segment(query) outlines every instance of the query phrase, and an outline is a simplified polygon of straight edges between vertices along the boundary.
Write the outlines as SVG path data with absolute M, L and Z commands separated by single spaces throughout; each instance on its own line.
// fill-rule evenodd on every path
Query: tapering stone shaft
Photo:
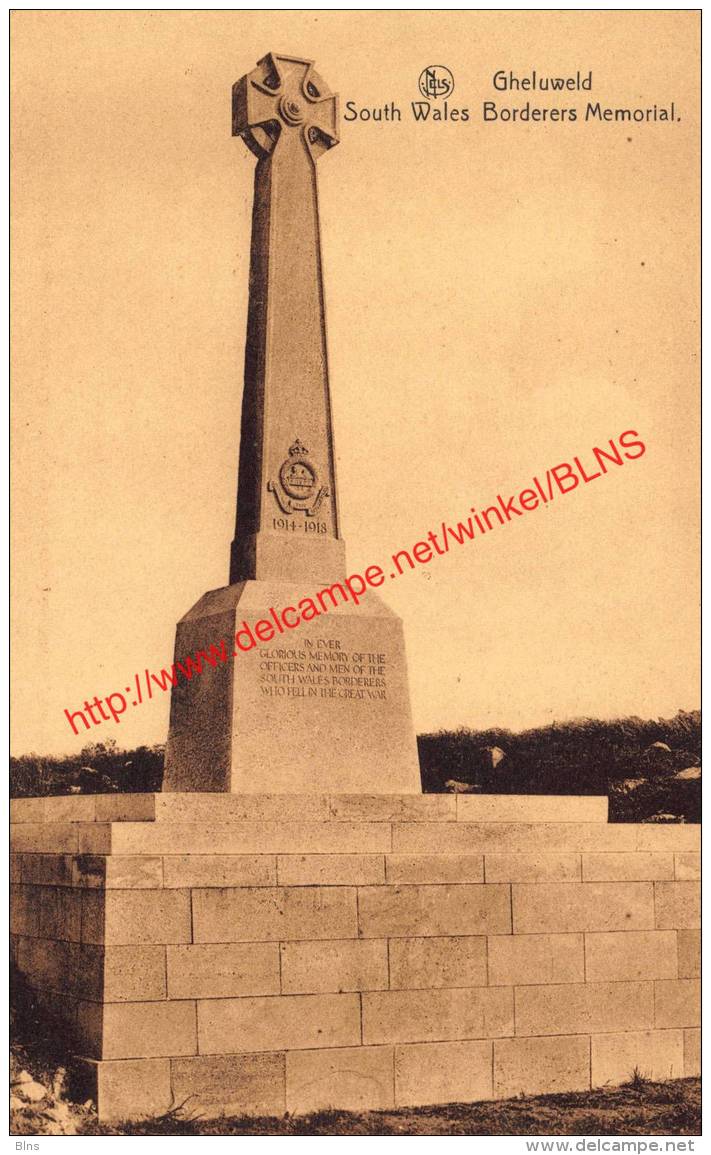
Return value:
M 336 102 L 308 62 L 281 56 L 267 56 L 256 69 L 234 87 L 234 130 L 259 157 L 255 175 L 247 341 L 246 347 L 236 531 L 231 554 L 230 583 L 247 580 L 336 579 L 344 575 L 345 553 L 339 530 L 327 358 L 315 159 L 336 141 Z

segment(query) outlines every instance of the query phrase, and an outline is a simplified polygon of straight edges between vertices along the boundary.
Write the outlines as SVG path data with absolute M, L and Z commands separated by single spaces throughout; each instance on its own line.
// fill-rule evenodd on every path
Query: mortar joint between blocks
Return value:
M 652 1017 L 653 1029 L 657 1029 L 657 982 L 653 980 L 652 987 L 652 995 L 653 1013 Z

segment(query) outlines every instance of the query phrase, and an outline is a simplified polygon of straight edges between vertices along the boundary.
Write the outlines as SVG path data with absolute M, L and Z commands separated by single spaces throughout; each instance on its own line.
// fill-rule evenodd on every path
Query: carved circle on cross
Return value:
M 337 100 L 314 70 L 311 61 L 272 53 L 264 57 L 256 68 L 234 86 L 233 131 L 242 137 L 253 152 L 261 158 L 272 154 L 282 131 L 299 131 L 313 160 L 338 142 L 338 117 Z
M 301 124 L 305 119 L 303 109 L 297 101 L 282 95 L 279 104 L 279 110 L 282 117 L 286 123 L 293 126 Z

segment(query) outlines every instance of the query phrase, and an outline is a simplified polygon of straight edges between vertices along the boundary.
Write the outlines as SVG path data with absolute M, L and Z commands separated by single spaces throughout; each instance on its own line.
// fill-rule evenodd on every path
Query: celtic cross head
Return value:
M 241 136 L 252 152 L 260 159 L 267 157 L 273 152 L 282 133 L 300 134 L 309 155 L 314 161 L 324 152 L 338 143 L 338 100 L 315 71 L 311 61 L 270 53 L 260 60 L 257 67 L 233 85 L 233 135 Z

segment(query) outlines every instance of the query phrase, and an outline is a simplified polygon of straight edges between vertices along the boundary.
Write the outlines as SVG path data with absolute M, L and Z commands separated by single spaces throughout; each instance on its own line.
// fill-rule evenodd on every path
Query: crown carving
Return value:
M 290 456 L 304 456 L 308 455 L 309 451 L 301 442 L 298 437 L 288 450 Z

